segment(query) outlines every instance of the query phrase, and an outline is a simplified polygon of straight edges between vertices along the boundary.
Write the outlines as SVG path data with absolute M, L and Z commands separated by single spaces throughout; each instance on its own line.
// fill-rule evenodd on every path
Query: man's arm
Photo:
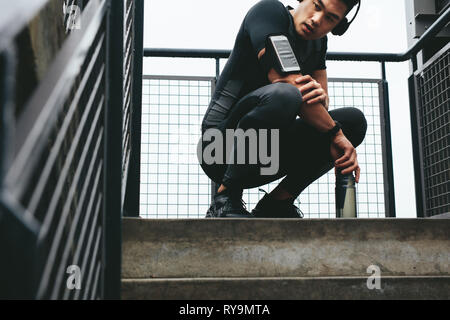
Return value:
M 316 70 L 313 75 L 323 88 L 327 97 L 325 106 L 321 103 L 314 103 L 308 104 L 304 102 L 300 106 L 298 114 L 303 120 L 321 132 L 326 132 L 333 128 L 335 124 L 333 119 L 328 112 L 329 99 L 328 96 L 328 83 L 326 70 Z M 345 173 L 349 166 L 356 166 L 355 173 L 356 182 L 359 183 L 360 175 L 360 169 L 357 160 L 357 156 L 355 148 L 345 136 L 342 129 L 331 139 L 330 154 L 333 160 L 337 160 L 334 165 Z M 287 76 L 282 76 L 279 74 L 272 68 L 268 74 L 268 78 L 271 83 L 282 82 L 289 83 L 299 89 L 303 86 L 297 83 L 295 79 L 303 75 L 291 74 Z M 265 48 L 258 53 L 258 58 L 261 58 L 265 52 Z M 337 174 L 337 169 L 335 169 L 335 173 Z
M 321 85 L 324 90 L 326 94 L 326 102 L 324 106 L 328 112 L 329 106 L 328 86 L 328 80 L 326 68 L 322 70 L 317 70 L 313 71 L 312 76 L 312 78 L 316 80 Z

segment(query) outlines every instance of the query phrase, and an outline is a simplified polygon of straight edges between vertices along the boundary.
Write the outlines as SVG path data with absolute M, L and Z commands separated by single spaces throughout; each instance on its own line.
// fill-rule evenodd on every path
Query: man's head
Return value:
M 358 0 L 299 0 L 299 4 L 296 10 L 292 12 L 297 33 L 305 40 L 312 40 L 322 38 L 336 27 L 345 17 L 358 2 Z

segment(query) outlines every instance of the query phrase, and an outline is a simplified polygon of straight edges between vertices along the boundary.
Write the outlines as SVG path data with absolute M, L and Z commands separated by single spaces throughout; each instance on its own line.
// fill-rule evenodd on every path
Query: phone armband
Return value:
M 272 67 L 276 70 L 281 74 L 300 73 L 301 69 L 293 50 L 289 41 L 287 37 L 283 35 L 275 35 L 271 36 L 268 36 L 266 40 L 266 52 L 263 57 L 264 59 L 263 64 L 265 64 L 265 69 L 269 69 L 267 71 Z

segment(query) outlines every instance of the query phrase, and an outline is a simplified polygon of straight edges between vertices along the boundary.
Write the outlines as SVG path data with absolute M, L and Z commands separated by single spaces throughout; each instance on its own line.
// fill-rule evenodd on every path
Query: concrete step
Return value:
M 424 276 L 450 276 L 450 219 L 354 219 L 330 220 L 266 219 L 224 219 L 168 220 L 123 219 L 123 246 L 122 275 L 123 279 L 188 278 L 223 278 L 298 277 L 300 286 L 311 285 L 304 277 L 358 277 L 368 279 L 367 267 L 374 265 L 380 268 L 382 277 L 394 277 L 392 281 L 405 281 L 405 287 L 412 286 Z M 177 284 L 209 286 L 209 280 L 177 280 Z M 340 278 L 332 281 L 343 281 L 351 287 L 357 280 Z M 129 280 L 140 288 L 150 280 Z M 160 280 L 165 282 L 153 282 L 162 288 L 173 280 Z M 264 286 L 267 280 L 255 280 L 258 285 Z M 214 280 L 223 283 L 235 283 L 230 280 Z M 420 277 L 407 280 L 400 278 L 405 276 Z M 433 283 L 438 283 L 434 279 L 424 278 Z M 244 286 L 244 282 L 240 282 L 239 286 Z M 123 283 L 128 286 L 128 279 Z
M 380 281 L 380 289 L 368 289 L 366 277 L 335 277 L 333 278 L 233 278 L 179 279 L 127 279 L 122 281 L 122 299 L 169 300 L 285 300 L 316 299 L 445 299 L 450 299 L 450 277 L 382 277 Z

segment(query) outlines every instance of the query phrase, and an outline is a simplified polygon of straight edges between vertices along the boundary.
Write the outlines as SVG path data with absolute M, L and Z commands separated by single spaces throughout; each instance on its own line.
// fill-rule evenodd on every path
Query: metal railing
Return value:
M 140 95 L 133 94 L 133 89 L 141 87 L 141 77 L 135 78 L 142 64 L 142 54 L 135 36 L 142 39 L 142 25 L 135 26 L 135 10 L 142 14 L 143 0 L 128 0 L 50 1 L 14 1 L 6 9 L 9 24 L 0 23 L 1 83 L 1 129 L 0 240 L 0 294 L 1 298 L 72 299 L 120 299 L 121 253 L 121 219 L 125 208 L 137 207 L 137 197 L 122 195 L 130 189 L 122 186 L 135 183 L 138 178 L 131 169 L 130 159 L 136 159 L 136 151 L 133 147 L 141 136 L 132 134 L 131 119 L 139 115 Z M 30 49 L 31 38 L 36 44 L 46 40 L 44 35 L 59 41 L 57 45 Z M 48 34 L 31 33 L 30 19 L 48 27 Z M 63 12 L 78 12 L 79 16 L 66 18 Z M 22 75 L 33 75 L 33 70 L 40 71 L 27 82 Z M 76 279 L 80 280 L 81 288 L 68 285 Z M 58 15 L 62 18 L 49 21 L 41 18 Z M 78 22 L 71 27 L 66 25 L 72 18 Z M 41 59 L 30 59 L 29 54 L 38 55 Z M 52 59 L 45 60 L 47 53 Z M 62 6 L 71 6 L 68 11 Z M 117 68 L 121 63 L 125 68 Z
M 77 299 L 112 299 L 120 297 L 121 255 L 121 215 L 138 215 L 140 167 L 142 52 L 147 56 L 172 56 L 195 57 L 201 56 L 216 59 L 216 75 L 220 69 L 220 59 L 228 58 L 230 51 L 142 49 L 143 21 L 143 0 L 92 0 L 86 1 L 16 0 L 3 7 L 0 16 L 0 236 L 0 298 Z M 385 63 L 410 60 L 417 72 L 417 53 L 449 22 L 450 12 L 448 8 L 412 48 L 401 54 L 360 54 L 330 53 L 328 60 L 377 61 L 381 63 L 382 113 L 380 121 L 384 122 L 385 155 L 383 171 L 389 175 L 384 186 L 388 199 L 388 216 L 395 216 L 393 191 L 391 138 Z M 29 22 L 44 12 L 56 17 L 62 13 L 63 3 L 72 5 L 81 4 L 81 30 L 67 30 L 62 19 L 52 21 L 57 25 L 54 46 L 47 47 L 49 53 L 38 68 L 33 64 L 36 59 L 26 59 L 26 52 L 30 52 L 31 36 Z M 81 290 L 70 290 L 67 286 L 68 266 L 79 266 L 81 273 Z M 415 92 L 414 82 L 410 80 L 410 91 Z M 412 112 L 413 125 L 419 117 Z
M 203 218 L 210 204 L 210 198 L 214 195 L 215 186 L 204 173 L 198 162 L 196 147 L 201 135 L 200 125 L 214 90 L 215 78 L 210 77 L 160 76 L 144 76 L 143 88 L 142 127 L 141 217 L 146 218 Z M 387 177 L 383 168 L 386 153 L 383 149 L 384 139 L 382 128 L 384 94 L 381 81 L 369 79 L 329 79 L 330 109 L 356 106 L 366 114 L 368 125 L 366 140 L 359 147 L 358 157 L 362 170 L 361 182 L 358 187 L 358 217 L 363 218 L 374 218 L 385 217 L 390 204 L 384 189 Z M 303 191 L 299 198 L 301 208 L 307 218 L 335 218 L 334 172 L 330 172 Z M 243 197 L 249 208 L 254 206 L 262 195 L 257 188 L 245 189 Z M 269 191 L 276 186 L 277 182 L 273 182 L 266 185 Z
M 416 194 L 419 217 L 427 217 L 450 213 L 450 131 L 449 127 L 450 119 L 450 43 L 442 49 L 438 52 L 420 69 L 414 72 L 409 79 L 411 107 L 411 125 L 413 129 L 413 149 L 415 170 Z
M 410 60 L 412 63 L 414 71 L 417 71 L 417 54 L 424 48 L 428 41 L 434 37 L 449 23 L 450 17 L 450 8 L 447 8 L 443 13 L 436 21 L 413 46 L 403 53 L 394 54 L 392 53 L 351 53 L 331 52 L 327 54 L 327 60 L 338 61 L 351 61 L 380 62 L 382 79 L 380 83 L 381 87 L 383 100 L 380 104 L 381 108 L 380 121 L 382 129 L 383 151 L 383 171 L 385 176 L 384 191 L 386 198 L 386 217 L 395 217 L 395 203 L 394 188 L 392 150 L 389 97 L 389 87 L 386 78 L 386 62 L 402 62 Z M 144 51 L 144 57 L 196 58 L 216 59 L 216 80 L 219 76 L 220 70 L 220 60 L 229 58 L 232 50 L 206 50 L 151 48 L 146 48 Z M 423 216 L 422 206 L 418 206 L 418 216 Z M 415 113 L 414 109 L 416 105 L 411 105 L 411 112 L 413 118 Z M 414 125 L 412 134 L 414 139 L 415 135 L 414 128 L 418 127 Z M 420 182 L 416 178 L 416 187 Z M 410 91 L 415 89 L 410 86 Z M 418 198 L 418 202 L 422 200 L 422 198 Z M 415 194 L 420 195 L 420 191 Z

